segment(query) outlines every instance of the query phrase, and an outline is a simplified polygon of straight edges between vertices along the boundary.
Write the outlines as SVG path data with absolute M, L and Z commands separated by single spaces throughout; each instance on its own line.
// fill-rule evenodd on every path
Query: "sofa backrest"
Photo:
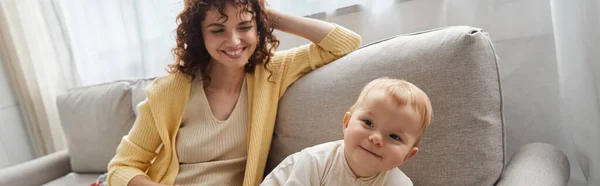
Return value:
M 427 31 L 391 38 L 365 46 L 330 64 L 311 72 L 296 82 L 289 88 L 280 102 L 271 149 L 268 159 L 266 174 L 287 156 L 304 148 L 328 141 L 343 139 L 342 126 L 343 115 L 354 102 L 363 86 L 371 80 L 384 76 L 404 79 L 415 84 L 426 92 L 432 101 L 433 111 L 433 120 L 426 132 L 416 157 L 400 168 L 410 177 L 416 185 L 492 185 L 498 179 L 503 167 L 504 157 L 504 146 L 501 95 L 497 63 L 497 59 L 488 36 L 478 28 L 460 26 Z
M 72 89 L 65 94 L 58 96 L 57 101 L 57 106 L 61 120 L 62 127 L 66 137 L 70 158 L 71 167 L 72 171 L 82 173 L 101 173 L 106 172 L 108 163 L 114 155 L 122 137 L 128 133 L 132 126 L 135 120 L 136 104 L 145 99 L 144 88 L 151 83 L 152 79 L 140 79 L 138 80 L 126 80 Z

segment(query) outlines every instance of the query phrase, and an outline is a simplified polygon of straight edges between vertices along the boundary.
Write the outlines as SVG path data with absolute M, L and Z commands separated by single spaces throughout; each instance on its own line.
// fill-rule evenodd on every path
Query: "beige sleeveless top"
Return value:
M 201 78 L 195 78 L 192 87 L 189 101 L 185 109 L 181 125 L 177 136 L 176 149 L 180 167 L 175 182 L 176 185 L 242 185 L 243 181 L 247 157 L 247 120 L 248 116 L 247 107 L 247 91 L 245 79 L 240 94 L 236 104 L 228 119 L 224 121 L 217 120 L 212 113 L 203 88 Z

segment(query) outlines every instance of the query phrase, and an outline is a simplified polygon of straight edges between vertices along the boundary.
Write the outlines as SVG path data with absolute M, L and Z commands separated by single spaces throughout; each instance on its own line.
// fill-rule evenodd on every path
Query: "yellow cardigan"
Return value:
M 189 99 L 191 83 L 191 77 L 183 73 L 179 72 L 157 78 L 146 90 L 147 99 L 140 103 L 137 107 L 139 113 L 130 132 L 122 138 L 115 155 L 108 165 L 108 184 L 117 186 L 126 185 L 134 177 L 138 175 L 144 175 L 156 182 L 169 185 L 173 185 L 179 170 L 179 163 L 176 151 L 176 137 L 185 107 Z M 246 74 L 248 96 L 248 151 L 243 186 L 250 186 L 259 185 L 262 179 L 271 142 L 279 99 L 290 85 L 305 74 L 317 68 L 346 55 L 360 46 L 361 40 L 360 36 L 349 30 L 336 25 L 336 28 L 317 44 L 311 44 L 288 50 L 275 53 L 268 67 L 273 71 L 270 81 L 268 81 L 270 75 L 262 65 L 257 65 L 253 74 Z

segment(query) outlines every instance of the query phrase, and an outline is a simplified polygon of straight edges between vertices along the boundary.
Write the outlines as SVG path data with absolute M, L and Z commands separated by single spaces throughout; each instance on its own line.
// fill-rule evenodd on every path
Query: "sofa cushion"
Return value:
M 333 63 L 311 72 L 293 84 L 281 99 L 278 112 L 271 149 L 268 159 L 266 174 L 287 156 L 304 148 L 328 141 L 343 139 L 342 126 L 343 115 L 354 102 L 363 86 L 371 80 L 384 76 L 404 79 L 413 83 L 425 91 L 431 98 L 433 109 L 433 120 L 423 139 L 419 152 L 414 159 L 400 167 L 413 181 L 417 185 L 493 185 L 502 171 L 504 158 L 503 128 L 500 89 L 496 57 L 488 37 L 480 29 L 469 27 L 451 27 L 442 29 L 428 31 L 405 35 L 377 42 L 353 52 Z
M 86 87 L 76 88 L 63 95 L 59 96 L 57 100 L 57 105 L 62 124 L 68 143 L 69 152 L 72 171 L 80 173 L 101 173 L 106 172 L 108 163 L 112 158 L 121 139 L 131 128 L 135 119 L 132 109 L 131 100 L 130 83 L 127 81 L 118 81 L 110 83 Z
M 131 93 L 132 97 L 131 98 L 131 103 L 133 111 L 136 117 L 138 115 L 137 110 L 137 105 L 146 99 L 146 88 L 152 83 L 155 78 L 147 78 L 145 79 L 141 79 L 133 81 L 130 81 Z
M 96 181 L 97 179 L 101 174 L 82 174 L 74 173 L 72 172 L 60 178 L 47 183 L 41 186 L 76 186 L 74 185 L 86 186 L 90 185 Z

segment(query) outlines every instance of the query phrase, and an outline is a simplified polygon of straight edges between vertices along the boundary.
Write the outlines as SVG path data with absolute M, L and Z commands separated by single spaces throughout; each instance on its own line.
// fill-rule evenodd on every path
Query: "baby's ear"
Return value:
M 346 112 L 343 119 L 343 129 L 346 129 L 348 126 L 349 121 L 351 117 L 351 113 L 350 112 Z
M 412 147 L 412 148 L 405 158 L 404 161 L 404 163 L 408 161 L 414 157 L 417 153 L 419 149 L 419 148 L 415 146 L 416 147 Z

